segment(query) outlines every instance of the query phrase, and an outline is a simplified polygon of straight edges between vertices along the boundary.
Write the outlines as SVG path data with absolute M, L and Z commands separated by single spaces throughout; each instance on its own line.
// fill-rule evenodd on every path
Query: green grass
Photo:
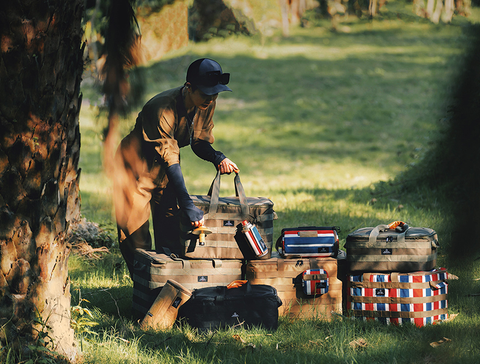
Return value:
M 220 94 L 215 115 L 215 147 L 237 163 L 247 195 L 269 197 L 274 202 L 278 218 L 275 222 L 275 240 L 283 227 L 306 225 L 336 225 L 341 227 L 340 239 L 343 244 L 348 233 L 357 228 L 402 220 L 413 226 L 429 226 L 438 232 L 442 248 L 448 246 L 452 232 L 449 216 L 442 203 L 449 196 L 437 196 L 433 190 L 422 188 L 406 193 L 398 183 L 399 176 L 421 160 L 435 142 L 448 108 L 454 80 L 469 37 L 465 29 L 466 21 L 459 17 L 453 25 L 434 25 L 424 21 L 412 21 L 411 17 L 382 13 L 383 21 L 352 20 L 344 21 L 340 32 L 329 32 L 328 26 L 293 29 L 289 37 L 215 39 L 207 43 L 193 44 L 145 67 L 146 99 L 165 89 L 183 84 L 187 65 L 196 58 L 207 56 L 218 60 L 232 76 L 230 86 L 234 92 Z M 278 331 L 271 333 L 260 330 L 224 331 L 202 334 L 185 327 L 164 332 L 142 331 L 131 319 L 132 285 L 115 245 L 111 254 L 92 262 L 74 255 L 70 259 L 70 273 L 72 281 L 72 303 L 77 304 L 79 291 L 93 310 L 100 325 L 94 328 L 98 336 L 85 335 L 83 342 L 85 363 L 456 363 L 476 363 L 480 354 L 478 331 L 480 324 L 479 298 L 467 295 L 479 292 L 480 264 L 473 260 L 456 265 L 454 273 L 461 278 L 450 283 L 449 312 L 460 314 L 454 321 L 420 329 L 408 326 L 396 327 L 339 318 L 329 323 L 318 321 L 291 321 L 282 317 Z M 80 164 L 81 170 L 82 215 L 114 232 L 111 183 L 102 172 L 101 143 L 102 118 L 98 119 L 96 108 L 83 105 L 81 117 L 82 148 Z M 213 166 L 196 158 L 187 147 L 182 152 L 182 167 L 190 194 L 205 194 L 215 174 Z M 233 194 L 233 177 L 222 178 L 222 195 Z M 137 110 L 123 120 L 122 136 L 134 125 Z M 94 101 L 100 97 L 85 83 L 84 98 Z M 360 338 L 367 340 L 366 348 L 352 348 L 350 342 Z M 435 349 L 429 344 L 444 337 L 453 340 Z M 438 265 L 449 263 L 441 249 Z M 401 11 L 400 3 L 392 2 L 386 6 Z M 233 339 L 237 333 L 246 343 Z

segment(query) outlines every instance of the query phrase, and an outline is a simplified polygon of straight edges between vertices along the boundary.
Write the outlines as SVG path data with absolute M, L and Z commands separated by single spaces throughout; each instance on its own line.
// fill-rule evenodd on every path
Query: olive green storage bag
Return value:
M 387 225 L 381 225 L 374 227 L 367 227 L 358 229 L 349 234 L 346 239 L 347 263 L 348 269 L 353 272 L 403 272 L 426 271 L 436 268 L 437 248 L 439 247 L 437 234 L 433 229 L 422 227 L 407 227 L 406 230 L 400 229 L 392 229 Z

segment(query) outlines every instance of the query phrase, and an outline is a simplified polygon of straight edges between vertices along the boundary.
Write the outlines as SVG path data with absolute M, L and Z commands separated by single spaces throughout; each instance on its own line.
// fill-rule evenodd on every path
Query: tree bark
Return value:
M 46 330 L 48 346 L 72 360 L 76 354 L 73 331 L 70 327 L 70 289 L 67 264 L 69 249 L 65 237 L 69 222 L 79 217 L 80 210 L 78 161 L 80 148 L 79 113 L 81 104 L 80 83 L 83 69 L 82 20 L 84 0 L 3 0 L 0 12 L 0 268 L 0 339 L 2 346 L 8 344 L 25 351 L 28 344 L 38 343 L 38 330 Z
M 289 9 L 288 0 L 279 0 L 280 8 L 281 6 L 282 22 L 282 34 L 285 38 L 289 36 Z

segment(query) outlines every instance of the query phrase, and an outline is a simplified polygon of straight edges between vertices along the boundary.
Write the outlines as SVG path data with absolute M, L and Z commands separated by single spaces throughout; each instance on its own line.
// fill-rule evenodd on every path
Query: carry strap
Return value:
M 328 274 L 304 274 L 302 277 L 303 280 L 305 281 L 322 280 L 327 280 L 328 278 Z
M 377 241 L 377 237 L 379 236 L 380 232 L 391 230 L 389 226 L 390 225 L 386 225 L 382 224 L 383 225 L 379 225 L 372 229 L 372 230 L 369 235 L 369 243 L 374 245 Z M 396 230 L 392 230 L 392 233 L 396 233 L 397 243 L 405 243 L 405 236 L 408 229 L 400 233 L 399 234 Z
M 401 311 L 397 312 L 393 311 L 376 311 L 356 310 L 352 310 L 353 316 L 369 317 L 378 318 L 416 318 L 431 317 L 439 315 L 448 313 L 447 308 L 440 308 L 442 309 L 437 309 L 429 311 L 421 311 L 413 312 Z
M 178 256 L 174 253 L 173 253 L 167 248 L 163 247 L 164 252 L 173 260 L 182 262 L 182 267 L 186 270 L 190 270 L 191 266 L 190 261 L 200 260 L 204 260 L 211 261 L 212 263 L 213 268 L 221 268 L 223 263 L 222 264 L 222 260 L 218 259 L 214 259 L 202 258 L 199 259 L 195 258 L 191 258 L 188 260 L 186 260 Z
M 208 212 L 208 216 L 211 218 L 214 218 L 216 214 L 218 209 L 220 188 L 220 179 L 221 175 L 220 171 L 217 171 L 217 175 L 213 181 L 208 194 L 210 197 L 210 204 Z M 241 208 L 241 215 L 243 219 L 248 218 L 249 214 L 249 208 L 247 198 L 242 184 L 238 173 L 237 172 L 234 179 L 235 191 L 236 195 L 239 199 L 239 201 Z

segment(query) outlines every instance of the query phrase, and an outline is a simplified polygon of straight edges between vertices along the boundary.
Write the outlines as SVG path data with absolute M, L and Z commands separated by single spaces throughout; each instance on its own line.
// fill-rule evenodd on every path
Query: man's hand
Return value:
M 204 225 L 204 218 L 200 219 L 202 220 L 191 222 L 191 223 L 194 228 L 197 228 Z
M 218 168 L 221 174 L 229 174 L 232 172 L 238 173 L 239 171 L 237 165 L 228 158 L 226 158 L 222 160 L 222 161 L 218 166 Z

